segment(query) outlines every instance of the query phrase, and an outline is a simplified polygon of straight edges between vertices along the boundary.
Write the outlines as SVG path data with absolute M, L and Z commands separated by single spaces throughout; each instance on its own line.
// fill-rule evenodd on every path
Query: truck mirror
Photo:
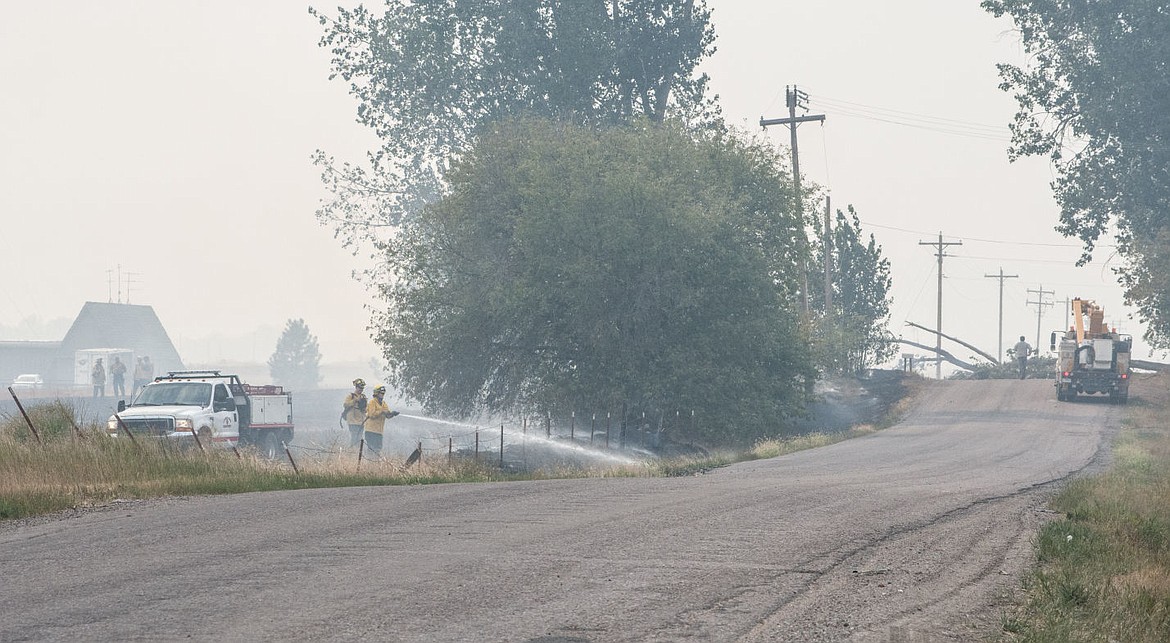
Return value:
M 1056 351 L 1056 331 L 1052 331 L 1050 338 L 1050 351 Z
M 125 410 L 127 406 L 125 400 L 119 400 L 117 406 L 117 412 L 121 412 Z

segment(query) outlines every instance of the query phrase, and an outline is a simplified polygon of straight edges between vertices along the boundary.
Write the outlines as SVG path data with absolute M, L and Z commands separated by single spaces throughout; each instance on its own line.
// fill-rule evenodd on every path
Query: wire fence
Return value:
M 638 414 L 635 422 L 628 415 L 625 421 L 613 413 L 591 413 L 582 418 L 575 413 L 556 421 L 551 415 L 522 417 L 488 425 L 477 425 L 403 413 L 397 416 L 411 423 L 408 429 L 388 423 L 385 427 L 388 454 L 371 450 L 364 438 L 356 447 L 349 445 L 349 435 L 340 435 L 328 444 L 291 445 L 292 449 L 317 457 L 352 457 L 359 460 L 373 458 L 386 459 L 408 452 L 406 466 L 420 462 L 449 461 L 469 459 L 507 469 L 529 469 L 549 466 L 604 462 L 619 464 L 639 462 L 661 450 L 665 443 L 684 444 L 687 450 L 695 450 L 694 444 L 682 442 L 680 436 L 694 434 L 696 413 L 691 410 L 662 414 L 653 422 L 644 414 Z M 419 430 L 424 423 L 452 427 L 448 430 Z
M 278 440 L 272 449 L 264 449 L 266 458 L 285 459 L 296 470 L 298 458 L 375 460 L 392 461 L 409 450 L 404 467 L 423 462 L 472 460 L 506 469 L 525 470 L 548 466 L 600 463 L 627 464 L 643 461 L 660 451 L 667 440 L 695 451 L 694 445 L 682 441 L 681 437 L 695 435 L 696 415 L 695 410 L 679 411 L 651 418 L 644 414 L 589 413 L 583 416 L 574 413 L 556 420 L 549 414 L 525 416 L 488 425 L 476 425 L 417 415 L 398 414 L 410 423 L 409 430 L 387 423 L 385 440 L 390 448 L 372 450 L 364 438 L 354 447 L 347 432 L 326 443 Z M 242 458 L 237 440 L 192 430 L 190 439 L 201 452 L 224 443 Z M 43 438 L 13 389 L 9 392 L 33 438 L 39 443 Z M 142 439 L 115 414 L 119 432 L 133 442 Z M 75 422 L 71 429 L 80 438 L 85 436 Z M 425 430 L 426 424 L 450 428 Z

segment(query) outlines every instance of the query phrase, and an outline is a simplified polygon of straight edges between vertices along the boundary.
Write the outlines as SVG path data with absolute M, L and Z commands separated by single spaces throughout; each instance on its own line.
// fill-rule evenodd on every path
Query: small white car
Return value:
M 14 390 L 39 390 L 43 388 L 44 384 L 42 377 L 38 374 L 21 374 L 14 379 L 11 386 Z

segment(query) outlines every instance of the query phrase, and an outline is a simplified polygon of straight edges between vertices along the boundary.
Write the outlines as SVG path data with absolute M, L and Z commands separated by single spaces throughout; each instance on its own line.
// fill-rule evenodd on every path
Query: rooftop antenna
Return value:
M 112 287 L 113 270 L 108 269 L 105 271 L 107 275 L 108 303 L 113 303 L 113 285 Z
M 126 304 L 131 304 L 131 283 L 140 283 L 136 280 L 132 278 L 138 276 L 142 273 L 132 272 L 127 271 L 126 276 Z

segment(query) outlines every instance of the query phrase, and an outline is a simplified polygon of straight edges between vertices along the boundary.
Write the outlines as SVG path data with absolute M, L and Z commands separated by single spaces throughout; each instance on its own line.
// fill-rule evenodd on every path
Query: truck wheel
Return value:
M 1058 401 L 1065 401 L 1066 399 L 1065 387 L 1061 386 L 1062 385 L 1057 385 L 1057 394 L 1056 396 Z
M 257 444 L 259 451 L 261 457 L 267 459 L 277 459 L 281 452 L 281 447 L 278 432 L 273 430 L 260 431 L 257 437 Z

